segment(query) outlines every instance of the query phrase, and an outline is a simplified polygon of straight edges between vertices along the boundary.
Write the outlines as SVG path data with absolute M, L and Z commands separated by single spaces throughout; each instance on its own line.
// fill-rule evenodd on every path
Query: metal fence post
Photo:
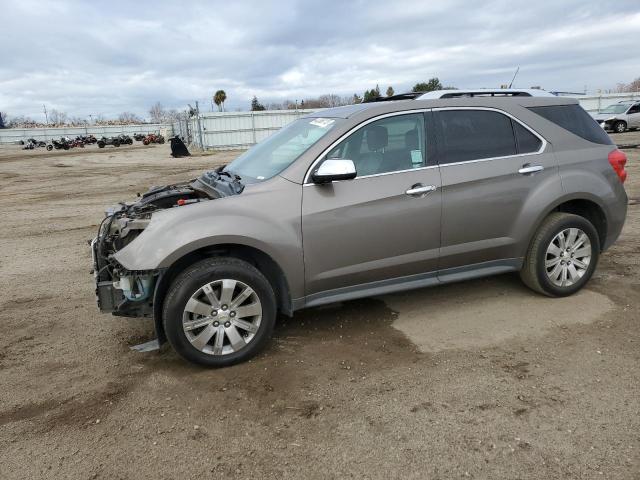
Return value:
M 196 109 L 197 121 L 197 125 L 199 138 L 200 146 L 202 150 L 205 150 L 201 121 L 201 119 L 199 109 L 198 101 L 195 101 Z
M 254 146 L 257 142 L 256 132 L 255 119 L 255 115 L 253 111 L 251 113 L 252 133 L 253 142 Z

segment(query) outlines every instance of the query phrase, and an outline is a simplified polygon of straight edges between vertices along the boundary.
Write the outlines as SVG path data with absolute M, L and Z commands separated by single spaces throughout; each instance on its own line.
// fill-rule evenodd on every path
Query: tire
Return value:
M 618 121 L 613 124 L 613 131 L 616 133 L 622 133 L 626 131 L 627 130 L 627 126 L 626 122 L 622 121 Z
M 104 148 L 106 144 L 102 141 L 98 141 L 97 143 L 99 148 Z
M 586 218 L 568 213 L 556 212 L 549 215 L 538 229 L 530 243 L 520 275 L 524 283 L 530 288 L 535 291 L 551 297 L 562 297 L 572 295 L 581 289 L 590 279 L 596 267 L 599 258 L 600 248 L 599 236 L 594 226 Z M 581 233 L 586 236 L 586 240 L 580 242 Z M 583 256 L 588 251 L 590 257 Z M 572 234 L 575 241 L 572 246 Z M 566 247 L 563 252 L 563 243 Z M 566 274 L 561 271 L 566 269 Z
M 179 274 L 170 287 L 163 305 L 163 323 L 165 332 L 170 344 L 179 355 L 188 361 L 208 367 L 225 367 L 245 361 L 257 354 L 268 343 L 273 331 L 277 311 L 275 297 L 272 287 L 261 272 L 245 261 L 230 257 L 215 257 L 198 262 Z M 210 295 L 217 301 L 227 297 L 227 304 L 221 304 L 216 307 Z M 231 288 L 224 288 L 227 293 L 223 295 L 223 280 L 233 280 L 235 284 L 224 282 L 225 287 L 236 285 Z M 242 300 L 242 294 L 247 293 L 246 286 L 251 291 L 250 296 Z M 187 334 L 184 321 L 192 328 Z M 218 345 L 218 338 L 222 338 L 223 346 Z M 237 298 L 239 302 L 234 308 L 233 303 Z M 204 291 L 209 285 L 209 292 Z M 242 307 L 244 314 L 239 313 Z
M 69 150 L 70 148 L 69 144 L 64 144 L 63 147 L 64 150 Z
M 52 151 L 54 147 L 52 146 L 54 145 L 47 145 L 46 148 L 47 151 Z
M 113 142 L 113 146 L 116 147 L 120 147 L 120 142 L 118 140 L 114 140 Z

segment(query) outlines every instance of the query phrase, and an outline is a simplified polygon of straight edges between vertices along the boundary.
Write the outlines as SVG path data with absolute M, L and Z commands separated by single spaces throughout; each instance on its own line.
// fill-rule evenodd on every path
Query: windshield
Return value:
M 296 120 L 261 142 L 252 147 L 227 166 L 224 170 L 239 175 L 244 183 L 245 179 L 261 181 L 268 179 L 280 173 L 311 147 L 315 143 L 343 120 L 335 118 L 304 118 Z
M 600 113 L 614 113 L 612 114 L 624 113 L 629 107 L 629 105 L 625 104 L 613 104 L 601 110 Z

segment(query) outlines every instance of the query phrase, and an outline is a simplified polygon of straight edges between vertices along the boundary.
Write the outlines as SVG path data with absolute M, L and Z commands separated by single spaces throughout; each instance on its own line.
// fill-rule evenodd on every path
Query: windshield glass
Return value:
M 248 179 L 260 181 L 268 179 L 278 174 L 291 164 L 321 138 L 343 120 L 335 118 L 303 118 L 293 122 L 251 148 L 227 166 L 224 170 L 239 175 L 243 182 Z
M 624 113 L 629 107 L 629 105 L 623 104 L 613 104 L 601 110 L 600 113 L 613 113 L 615 114 L 620 113 Z

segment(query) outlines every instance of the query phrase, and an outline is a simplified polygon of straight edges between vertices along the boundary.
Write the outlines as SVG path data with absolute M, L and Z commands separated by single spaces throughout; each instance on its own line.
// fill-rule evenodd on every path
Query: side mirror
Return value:
M 355 166 L 352 160 L 346 159 L 326 159 L 312 174 L 312 180 L 318 184 L 329 183 L 333 181 L 344 180 L 349 180 L 355 178 L 357 174 Z

